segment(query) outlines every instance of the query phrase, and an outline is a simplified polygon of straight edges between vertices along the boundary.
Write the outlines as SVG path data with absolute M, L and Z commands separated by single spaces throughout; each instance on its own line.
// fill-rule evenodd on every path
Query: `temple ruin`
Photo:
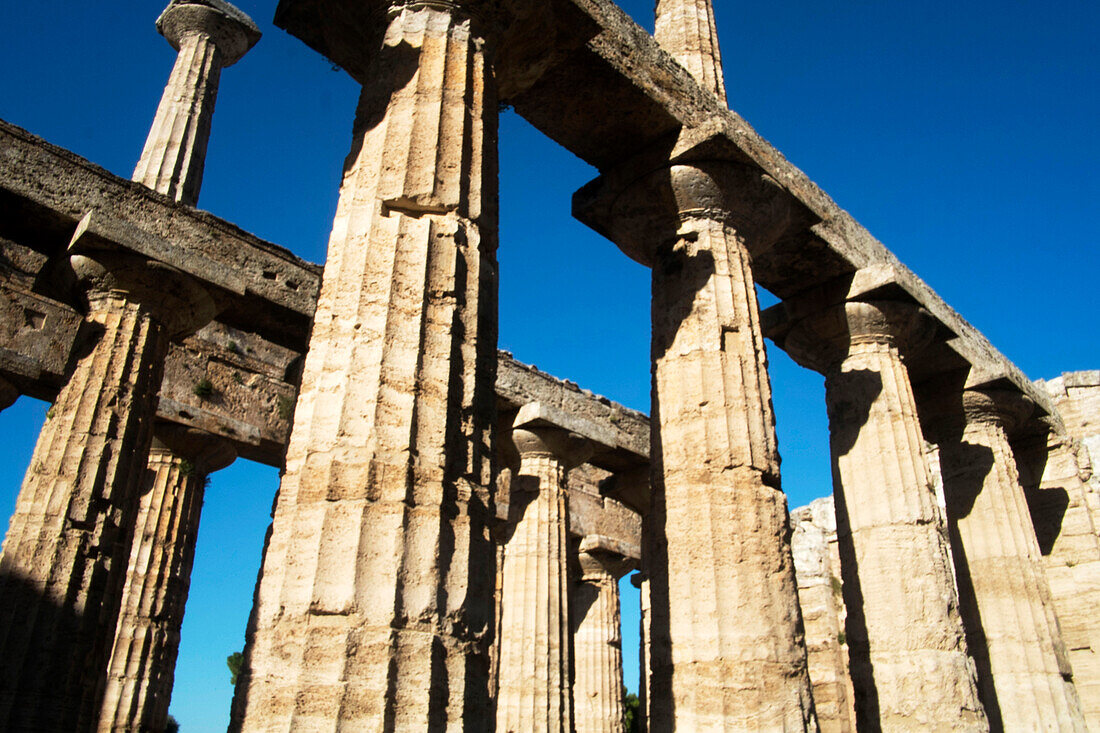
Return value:
M 256 24 L 224 0 L 170 0 L 156 27 L 179 53 L 132 180 L 124 180 L 11 124 L 0 125 L 0 409 L 24 395 L 52 401 L 0 555 L 0 729 L 14 731 L 163 731 L 206 476 L 241 457 L 283 469 L 232 710 L 231 731 L 624 731 L 619 582 L 627 573 L 641 590 L 643 730 L 653 731 L 1100 730 L 1100 482 L 1090 456 L 1100 457 L 1100 372 L 1076 372 L 1035 384 L 728 106 L 710 0 L 658 0 L 652 37 L 608 0 L 280 0 L 274 21 L 363 85 L 326 261 L 318 266 L 196 208 L 220 75 L 261 40 Z M 574 215 L 652 271 L 653 402 L 651 419 L 497 351 L 497 117 L 502 102 L 601 173 L 573 197 Z M 789 512 L 782 490 L 764 338 L 825 378 L 835 496 Z M 757 284 L 782 301 L 761 311 Z

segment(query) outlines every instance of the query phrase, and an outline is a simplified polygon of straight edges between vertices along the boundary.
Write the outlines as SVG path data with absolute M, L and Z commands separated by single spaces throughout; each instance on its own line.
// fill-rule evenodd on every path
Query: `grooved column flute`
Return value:
M 632 563 L 613 552 L 603 548 L 598 535 L 582 539 L 578 554 L 580 575 L 573 587 L 573 596 L 570 601 L 572 616 L 574 669 L 573 698 L 576 733 L 623 733 L 623 677 L 619 585 L 619 578 L 629 570 Z
M 968 646 L 978 666 L 980 694 L 992 727 L 1023 730 L 1085 730 L 1085 726 L 1032 523 L 1006 432 L 1028 416 L 1033 407 L 1019 392 L 968 389 L 932 404 L 931 433 L 940 448 L 940 462 Z
M 569 616 L 568 539 L 568 511 L 565 479 L 568 469 L 576 465 L 583 443 L 572 439 L 568 432 L 551 426 L 530 424 L 520 420 L 511 437 L 520 456 L 520 466 L 512 481 L 510 506 L 515 526 L 504 550 L 501 605 L 499 682 L 497 696 L 496 730 L 500 733 L 570 733 L 573 729 L 573 710 L 570 693 L 571 646 Z
M 848 609 L 847 636 L 859 727 L 871 730 L 979 730 L 988 728 L 977 693 L 973 663 L 969 660 L 950 561 L 946 525 L 935 498 L 923 455 L 923 439 L 903 354 L 915 354 L 932 335 L 932 321 L 914 306 L 891 302 L 851 302 L 828 308 L 799 322 L 786 338 L 786 349 L 805 366 L 824 372 L 830 429 L 838 532 L 842 561 L 844 601 Z
M 145 466 L 168 337 L 197 327 L 213 316 L 213 306 L 205 292 L 174 270 L 125 253 L 84 246 L 82 224 L 70 246 L 72 264 L 86 297 L 86 343 L 67 384 L 61 389 L 39 437 L 0 556 L 0 728 L 9 731 L 81 731 L 94 729 L 120 604 L 130 546 L 129 532 L 138 508 L 141 475 Z
M 260 33 L 249 17 L 223 0 L 172 0 L 157 21 L 157 29 L 179 53 L 160 102 L 144 148 L 132 178 L 178 202 L 194 206 L 199 196 L 207 146 L 222 68 L 236 63 L 259 39 Z
M 486 527 L 493 519 L 490 471 L 496 353 L 497 102 L 484 26 L 453 3 L 435 1 L 394 6 L 373 56 L 360 99 L 309 346 L 282 480 L 263 564 L 234 703 L 232 730 L 481 730 L 491 728 L 488 683 L 496 552 Z
M 167 719 L 177 654 L 207 474 L 229 465 L 235 458 L 235 450 L 222 439 L 197 430 L 161 423 L 156 426 L 144 477 L 126 581 L 99 723 L 100 733 L 164 729 Z

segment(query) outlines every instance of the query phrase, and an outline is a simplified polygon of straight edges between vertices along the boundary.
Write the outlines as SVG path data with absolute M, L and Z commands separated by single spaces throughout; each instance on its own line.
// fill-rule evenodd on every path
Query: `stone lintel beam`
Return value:
M 210 214 L 176 204 L 143 185 L 120 178 L 9 123 L 0 121 L 0 230 L 0 235 L 48 256 L 58 256 L 65 249 L 78 222 L 94 210 L 89 235 L 100 235 L 222 288 L 228 297 L 225 316 L 288 345 L 298 339 L 303 349 L 320 288 L 320 267 L 302 260 L 285 249 L 259 239 Z
M 621 575 L 638 568 L 640 557 L 639 548 L 623 542 L 615 538 L 597 534 L 590 534 L 582 537 L 578 546 L 578 552 L 596 556 L 604 556 L 620 560 L 623 564 Z

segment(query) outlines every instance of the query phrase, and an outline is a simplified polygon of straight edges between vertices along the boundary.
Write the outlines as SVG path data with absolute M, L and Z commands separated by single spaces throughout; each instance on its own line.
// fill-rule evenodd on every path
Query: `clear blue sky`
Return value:
M 1034 379 L 1100 366 L 1095 299 L 1100 153 L 1096 132 L 1100 111 L 1100 5 L 1091 0 L 914 2 L 910 0 L 762 3 L 719 1 L 717 12 L 731 105 Z M 596 172 L 508 112 L 501 123 L 501 346 L 541 368 L 638 409 L 649 411 L 649 274 L 569 217 L 570 195 Z M 357 93 L 354 83 L 300 43 L 271 25 L 276 0 L 240 0 L 265 33 L 258 47 L 223 75 L 200 206 L 312 261 L 322 262 Z M 175 54 L 153 28 L 159 2 L 0 1 L 0 115 L 127 178 L 133 169 Z M 213 477 L 206 501 L 171 710 L 186 732 L 225 730 L 231 691 L 223 658 L 241 645 L 277 475 L 275 470 L 240 462 Z M 785 488 L 794 507 L 831 491 L 822 380 L 770 349 Z M 0 517 L 10 514 L 46 405 L 24 398 L 0 415 Z M 636 670 L 636 595 L 624 595 L 624 649 Z M 651 3 L 632 0 L 625 8 L 651 30 Z

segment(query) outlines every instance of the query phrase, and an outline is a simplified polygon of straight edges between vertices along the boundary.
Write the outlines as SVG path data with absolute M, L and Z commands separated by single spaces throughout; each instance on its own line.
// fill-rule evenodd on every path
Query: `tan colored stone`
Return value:
M 258 41 L 260 34 L 254 23 L 236 8 L 220 0 L 173 0 L 157 21 L 158 29 L 179 53 L 156 113 L 147 141 L 133 175 L 133 179 L 179 202 L 194 206 L 198 200 L 212 120 L 222 68 L 233 64 Z
M 493 521 L 490 470 L 496 328 L 496 98 L 485 42 L 477 23 L 444 4 L 395 7 L 361 96 L 302 381 L 287 458 L 234 703 L 232 729 L 249 731 L 298 728 L 423 730 L 435 727 L 488 728 L 491 713 L 488 689 L 495 551 L 486 526 Z
M 121 606 L 99 721 L 99 733 L 164 729 L 167 720 L 175 666 L 207 474 L 228 465 L 236 456 L 231 447 L 223 440 L 201 432 L 158 423 L 149 454 Z
M 714 94 L 725 104 L 726 93 L 712 0 L 656 0 L 654 36 L 660 46 L 689 71 L 703 89 Z
M 1086 730 L 1035 533 L 1006 432 L 1025 418 L 1033 407 L 1015 392 L 966 390 L 928 408 L 933 439 L 938 443 L 957 580 L 969 648 L 978 668 L 980 693 L 991 727 L 1025 730 Z
M 606 549 L 599 537 L 587 537 L 581 541 L 578 554 L 579 576 L 573 586 L 570 602 L 573 631 L 573 653 L 575 673 L 572 690 L 576 733 L 623 733 L 623 681 L 619 578 L 630 569 L 632 561 Z
M 648 722 L 648 714 L 651 682 L 650 663 L 651 615 L 652 613 L 649 580 L 643 573 L 637 573 L 631 577 L 631 583 L 639 589 L 639 684 L 638 688 L 639 708 L 638 712 L 639 720 L 638 733 L 647 733 L 649 729 Z
M 974 668 L 968 657 L 949 553 L 945 519 L 938 506 L 924 459 L 924 441 L 902 352 L 914 353 L 931 338 L 931 323 L 921 311 L 902 303 L 847 303 L 803 320 L 786 338 L 787 348 L 805 364 L 825 373 L 845 606 L 848 610 L 846 630 L 859 728 L 977 730 L 987 727 L 976 687 Z
M 571 647 L 569 618 L 568 523 L 566 476 L 578 443 L 566 432 L 556 428 L 525 425 L 512 431 L 512 440 L 520 456 L 520 464 L 511 482 L 510 521 L 514 526 L 504 548 L 501 597 L 500 660 L 496 705 L 496 729 L 501 733 L 548 732 L 567 733 L 573 729 L 573 707 L 570 693 Z
M 845 612 L 841 588 L 840 574 L 837 549 L 835 509 L 832 497 L 826 497 L 791 512 L 792 534 L 792 549 L 798 585 L 799 600 L 805 629 L 809 674 L 812 683 L 816 715 L 821 733 L 848 733 L 857 729 L 844 628 Z

